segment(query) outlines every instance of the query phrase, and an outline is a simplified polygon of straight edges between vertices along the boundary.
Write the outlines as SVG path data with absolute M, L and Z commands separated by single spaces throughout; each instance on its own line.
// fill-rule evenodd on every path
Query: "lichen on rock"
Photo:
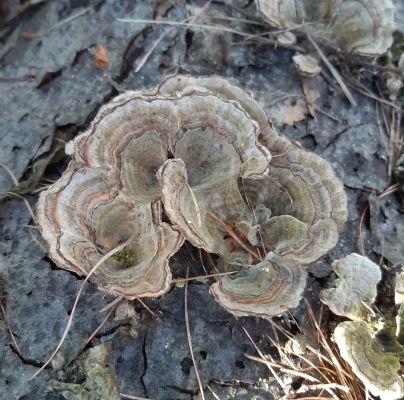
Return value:
M 73 368 L 77 368 L 76 374 L 83 377 L 83 383 L 76 383 L 64 382 L 57 380 L 51 380 L 48 384 L 48 391 L 58 393 L 68 400 L 91 400 L 102 399 L 119 400 L 121 397 L 117 387 L 117 380 L 114 368 L 106 363 L 110 349 L 109 344 L 101 344 L 90 349 L 80 357 L 75 363 Z M 69 374 L 65 374 L 67 379 Z

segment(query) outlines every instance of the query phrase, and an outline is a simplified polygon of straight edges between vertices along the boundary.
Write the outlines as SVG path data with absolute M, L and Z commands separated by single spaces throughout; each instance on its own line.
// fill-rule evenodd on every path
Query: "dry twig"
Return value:
M 0 301 L 0 309 L 3 315 L 4 321 L 7 327 L 7 331 L 8 330 L 14 346 L 19 356 L 22 357 L 22 354 L 19 347 L 17 343 L 14 335 L 9 324 L 7 316 L 4 308 L 2 303 Z
M 242 240 L 238 237 L 236 233 L 233 231 L 231 227 L 230 227 L 218 217 L 216 215 L 209 211 L 208 216 L 210 217 L 222 226 L 226 233 L 230 235 L 237 243 L 240 246 L 257 260 L 262 262 L 262 258 L 259 253 L 258 253 Z
M 330 62 L 317 44 L 308 33 L 307 36 L 308 39 L 315 49 L 324 63 L 326 65 L 330 72 L 341 88 L 343 92 L 351 104 L 352 106 L 356 107 L 357 103 L 355 99 L 354 99 L 347 86 L 338 72 L 333 66 Z
M 51 355 L 41 368 L 31 376 L 29 380 L 31 380 L 34 378 L 46 368 L 60 349 L 63 343 L 66 338 L 71 326 L 77 306 L 79 300 L 85 286 L 89 279 L 94 273 L 105 261 L 118 252 L 123 250 L 130 242 L 133 238 L 133 236 L 126 241 L 113 249 L 103 256 L 92 268 L 89 272 L 81 285 L 74 302 L 67 324 L 62 336 L 58 344 L 55 349 Z
M 188 307 L 188 283 L 187 280 L 185 284 L 184 299 L 184 306 L 185 320 L 187 336 L 189 348 L 195 371 L 195 373 L 200 391 L 201 396 L 202 400 L 205 400 L 204 392 L 202 382 L 199 373 L 196 361 L 194 356 L 192 344 L 192 339 L 189 322 Z M 189 266 L 187 269 L 187 277 L 188 279 L 189 270 Z

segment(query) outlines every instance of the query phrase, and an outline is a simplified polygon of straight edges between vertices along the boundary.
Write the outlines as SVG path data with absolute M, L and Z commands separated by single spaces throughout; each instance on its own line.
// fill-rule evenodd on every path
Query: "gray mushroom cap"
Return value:
M 320 293 L 320 298 L 322 302 L 329 306 L 332 312 L 338 315 L 347 317 L 354 320 L 366 320 L 370 315 L 372 306 L 377 294 L 377 285 L 381 279 L 382 275 L 379 266 L 366 257 L 360 256 L 354 252 L 346 257 L 332 262 L 332 270 L 337 274 L 336 287 L 322 290 Z
M 221 77 L 197 78 L 186 76 L 168 77 L 154 90 L 123 93 L 101 108 L 88 130 L 67 146 L 72 158 L 68 168 L 59 180 L 40 196 L 37 208 L 38 221 L 44 237 L 50 244 L 50 255 L 59 266 L 85 276 L 103 256 L 122 242 L 130 241 L 126 248 L 100 266 L 93 279 L 101 289 L 128 298 L 161 295 L 169 289 L 171 279 L 168 261 L 186 239 L 196 246 L 221 256 L 225 262 L 236 262 L 242 270 L 233 280 L 242 286 L 237 296 L 243 296 L 242 282 L 258 286 L 261 272 L 270 281 L 280 276 L 296 276 L 299 296 L 304 286 L 305 272 L 301 267 L 320 258 L 335 245 L 347 218 L 347 200 L 341 183 L 336 177 L 329 163 L 318 156 L 296 146 L 276 133 L 261 106 L 243 90 Z M 273 302 L 292 308 L 297 300 L 279 298 Z M 244 315 L 258 315 L 253 302 L 243 309 Z M 265 263 L 265 271 L 258 272 Z
M 402 377 L 398 374 L 400 367 L 400 350 L 387 348 L 383 342 L 383 338 L 375 335 L 374 330 L 369 324 L 364 321 L 347 321 L 339 324 L 335 330 L 334 337 L 339 349 L 341 355 L 350 365 L 354 373 L 364 384 L 369 391 L 375 396 L 380 396 L 381 400 L 396 400 L 401 399 L 404 394 L 404 385 Z
M 366 55 L 379 55 L 385 53 L 393 43 L 393 33 L 395 29 L 394 16 L 395 8 L 391 0 L 257 0 L 258 9 L 271 26 L 283 29 L 297 27 L 310 34 L 315 38 L 332 46 L 342 48 L 345 52 Z

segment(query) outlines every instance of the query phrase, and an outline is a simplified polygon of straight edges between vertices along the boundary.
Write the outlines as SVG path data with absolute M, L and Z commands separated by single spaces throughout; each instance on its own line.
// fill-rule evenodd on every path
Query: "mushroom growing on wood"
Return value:
M 306 285 L 307 271 L 299 266 L 284 267 L 267 261 L 264 261 L 258 264 L 242 270 L 235 275 L 228 275 L 223 277 L 211 286 L 211 291 L 217 302 L 234 315 L 239 316 L 256 316 L 268 319 L 274 316 L 279 315 L 291 308 L 297 307 Z
M 370 315 L 372 306 L 377 294 L 377 285 L 380 281 L 382 276 L 379 266 L 366 257 L 361 256 L 355 253 L 353 253 L 346 257 L 332 262 L 332 268 L 338 277 L 336 281 L 336 288 L 325 289 L 320 292 L 320 300 L 330 308 L 332 312 L 338 315 L 347 317 L 353 320 L 366 320 Z
M 396 321 L 396 336 L 398 341 L 404 346 L 404 272 L 402 268 L 396 275 L 395 294 L 395 301 L 397 310 Z
M 66 147 L 72 159 L 67 170 L 57 182 L 41 194 L 37 207 L 38 219 L 43 235 L 50 244 L 50 255 L 57 265 L 85 276 L 103 256 L 117 246 L 129 240 L 125 249 L 104 262 L 95 272 L 93 280 L 103 289 L 127 298 L 161 295 L 168 290 L 171 279 L 168 261 L 186 239 L 196 246 L 221 256 L 224 261 L 238 264 L 241 270 L 233 281 L 253 285 L 262 273 L 268 282 L 281 275 L 289 278 L 286 285 L 294 285 L 289 276 L 298 277 L 299 295 L 293 299 L 274 299 L 274 304 L 293 307 L 304 286 L 305 272 L 296 270 L 326 254 L 335 244 L 347 218 L 347 205 L 341 182 L 335 176 L 329 163 L 318 156 L 298 147 L 276 133 L 261 106 L 244 91 L 221 77 L 195 78 L 187 76 L 174 76 L 166 79 L 155 90 L 123 93 L 101 108 L 88 130 Z M 250 303 L 242 312 L 254 314 L 254 304 Z M 230 287 L 228 280 L 218 283 L 217 287 Z M 243 290 L 241 286 L 238 296 L 242 296 Z
M 403 349 L 398 344 L 390 341 L 386 341 L 386 334 L 378 335 L 370 325 L 364 321 L 347 321 L 339 324 L 335 330 L 334 337 L 339 349 L 341 355 L 350 365 L 354 373 L 363 383 L 368 390 L 375 396 L 380 396 L 381 400 L 396 400 L 401 399 L 404 394 L 404 387 L 403 378 L 399 375 L 400 363 L 400 355 Z
M 159 88 L 159 93 L 163 95 L 172 95 L 184 89 L 205 90 L 216 94 L 226 100 L 238 104 L 258 126 L 257 132 L 259 144 L 265 146 L 271 154 L 267 172 L 249 177 L 242 173 L 238 177 L 238 190 L 244 201 L 241 207 L 239 194 L 235 191 L 224 193 L 225 197 L 216 195 L 215 204 L 225 204 L 230 193 L 237 202 L 237 211 L 238 217 L 225 220 L 219 216 L 222 221 L 231 227 L 252 246 L 260 246 L 262 258 L 269 258 L 279 263 L 295 265 L 308 264 L 318 259 L 334 247 L 347 219 L 347 200 L 341 183 L 336 177 L 329 163 L 318 156 L 298 147 L 285 138 L 279 136 L 274 130 L 270 121 L 260 105 L 244 91 L 233 85 L 228 81 L 218 77 L 198 78 L 187 76 L 173 76 L 164 81 Z M 186 237 L 185 214 L 191 212 L 195 215 L 206 207 L 206 200 L 201 195 L 198 199 L 176 186 L 176 189 L 167 188 L 167 200 L 180 189 L 182 194 L 182 203 L 174 201 L 178 209 L 170 216 Z M 227 258 L 229 253 L 218 253 Z M 234 174 L 229 168 L 227 173 Z M 229 235 L 222 229 L 223 234 Z M 163 198 L 165 192 L 163 184 Z
M 395 8 L 391 0 L 261 0 L 257 0 L 258 9 L 269 24 L 277 28 L 298 28 L 307 33 L 311 34 L 315 38 L 332 46 L 342 48 L 345 52 L 366 55 L 379 55 L 385 53 L 393 43 L 393 33 L 395 29 L 394 16 Z

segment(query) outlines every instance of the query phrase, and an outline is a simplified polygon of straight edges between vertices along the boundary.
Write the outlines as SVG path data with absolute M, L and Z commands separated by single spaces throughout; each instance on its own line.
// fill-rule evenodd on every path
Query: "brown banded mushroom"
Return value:
M 303 293 L 306 283 L 307 274 L 306 270 L 298 266 L 285 267 L 268 261 L 264 261 L 258 264 L 242 270 L 234 275 L 227 275 L 222 278 L 211 286 L 211 291 L 217 302 L 234 315 L 239 316 L 256 316 L 268 319 L 274 316 L 279 315 L 291 308 L 297 307 Z
M 332 46 L 341 48 L 345 52 L 366 55 L 379 55 L 385 53 L 393 43 L 393 34 L 395 30 L 394 15 L 395 8 L 391 0 L 257 0 L 258 9 L 269 24 L 277 28 L 297 28 L 309 34 L 321 41 Z
M 332 269 L 338 276 L 335 288 L 325 289 L 320 292 L 320 300 L 327 305 L 334 314 L 347 317 L 353 320 L 365 320 L 372 315 L 371 308 L 375 300 L 377 293 L 377 285 L 380 281 L 382 276 L 379 266 L 366 257 L 360 256 L 354 252 L 346 257 L 332 262 Z
M 130 239 L 129 245 L 121 252 L 110 258 L 95 271 L 94 281 L 104 290 L 129 298 L 160 295 L 167 291 L 171 280 L 168 261 L 186 239 L 196 246 L 220 255 L 227 262 L 236 262 L 241 270 L 231 281 L 241 286 L 237 289 L 226 279 L 220 280 L 212 291 L 218 295 L 219 287 L 226 291 L 226 296 L 240 299 L 246 314 L 269 316 L 281 312 L 282 307 L 294 307 L 304 287 L 305 273 L 301 266 L 318 259 L 334 246 L 347 218 L 346 198 L 341 183 L 335 176 L 329 163 L 317 156 L 298 147 L 275 132 L 268 117 L 258 103 L 244 91 L 221 77 L 195 78 L 187 76 L 168 77 L 157 89 L 141 92 L 126 92 L 102 107 L 87 131 L 66 148 L 73 160 L 59 181 L 41 194 L 38 204 L 38 219 L 43 235 L 50 244 L 50 255 L 57 265 L 85 276 L 103 256 L 119 244 Z M 261 276 L 268 285 L 261 288 L 257 298 L 242 300 L 244 290 L 260 284 Z M 295 288 L 294 298 L 284 295 L 283 286 Z M 264 297 L 261 312 L 254 309 Z M 280 298 L 270 299 L 272 312 L 267 304 L 272 294 Z M 268 286 L 272 281 L 274 288 Z
M 123 194 L 107 175 L 99 170 L 86 167 L 76 168 L 73 161 L 62 178 L 49 189 L 41 194 L 37 207 L 37 215 L 43 236 L 50 243 L 50 255 L 57 265 L 81 275 L 87 275 L 94 265 L 109 251 L 124 241 L 131 239 L 129 244 L 123 251 L 108 259 L 97 271 L 93 280 L 104 290 L 129 298 L 161 295 L 169 289 L 171 278 L 171 273 L 168 266 L 168 259 L 182 244 L 183 239 L 179 232 L 161 221 L 161 214 L 156 205 L 138 202 Z
M 232 102 L 223 100 L 206 92 L 198 92 L 191 90 L 172 97 L 153 96 L 151 92 L 142 94 L 130 92 L 120 96 L 102 108 L 88 130 L 76 139 L 69 149 L 73 157 L 68 169 L 60 180 L 49 189 L 41 194 L 38 205 L 38 219 L 44 236 L 51 245 L 50 254 L 57 264 L 82 275 L 86 275 L 102 256 L 120 243 L 133 236 L 131 243 L 119 257 L 106 261 L 94 275 L 101 288 L 128 298 L 159 295 L 168 290 L 171 276 L 168 266 L 168 259 L 181 245 L 183 237 L 168 224 L 161 222 L 161 216 L 157 210 L 160 203 L 160 189 L 156 174 L 158 168 L 172 155 L 186 161 L 191 185 L 198 182 L 214 195 L 225 183 L 218 178 L 217 187 L 210 179 L 209 173 L 218 173 L 233 166 L 236 174 L 234 181 L 226 179 L 229 188 L 237 188 L 237 176 L 242 173 L 248 176 L 266 173 L 270 154 L 266 148 L 256 143 L 256 125 L 242 109 Z M 236 209 L 237 199 L 229 196 L 230 204 L 222 204 L 224 210 Z M 236 137 L 232 132 L 242 132 Z
M 396 275 L 395 292 L 395 302 L 397 310 L 396 321 L 396 336 L 398 341 L 404 346 L 404 272 L 402 268 Z
M 400 355 L 403 349 L 399 345 L 386 338 L 386 334 L 379 334 L 383 331 L 383 327 L 375 328 L 364 321 L 347 321 L 339 324 L 335 330 L 334 337 L 339 349 L 342 358 L 346 360 L 351 367 L 356 376 L 360 379 L 373 396 L 380 396 L 381 400 L 396 400 L 401 399 L 404 394 L 404 385 L 403 378 L 399 375 L 400 365 Z
M 240 175 L 238 181 L 238 188 L 244 200 L 244 211 L 238 209 L 239 218 L 230 220 L 220 219 L 226 224 L 234 227 L 253 247 L 259 244 L 262 248 L 263 259 L 270 252 L 270 258 L 278 262 L 294 265 L 311 263 L 325 254 L 334 247 L 347 219 L 347 200 L 341 183 L 336 177 L 329 163 L 313 153 L 304 150 L 277 134 L 262 107 L 244 91 L 233 85 L 228 81 L 218 77 L 198 78 L 187 76 L 173 76 L 164 81 L 159 88 L 159 94 L 171 95 L 186 88 L 203 89 L 216 93 L 227 100 L 236 102 L 257 122 L 259 130 L 259 142 L 269 150 L 272 156 L 269 165 L 268 174 L 256 174 L 253 179 Z M 189 194 L 187 204 L 188 209 L 194 209 L 194 215 L 206 206 Z M 186 219 L 179 208 L 174 219 L 180 230 Z M 170 195 L 175 192 L 166 190 Z M 226 253 L 218 253 L 225 257 Z

